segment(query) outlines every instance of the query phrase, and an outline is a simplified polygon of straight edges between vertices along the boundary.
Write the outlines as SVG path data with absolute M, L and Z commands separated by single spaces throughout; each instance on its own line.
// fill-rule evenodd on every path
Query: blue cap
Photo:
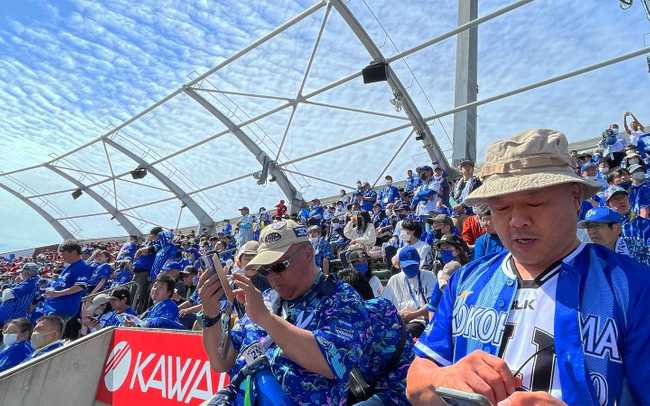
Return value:
M 165 264 L 163 268 L 165 271 L 178 270 L 182 270 L 182 269 L 181 265 L 177 262 L 169 262 Z
M 433 170 L 431 166 L 426 165 L 421 167 L 420 168 L 421 171 L 427 170 L 433 172 Z
M 414 247 L 410 246 L 406 246 L 401 248 L 399 252 L 399 264 L 402 269 L 412 267 L 419 268 L 420 261 L 420 257 L 417 251 Z
M 621 187 L 617 186 L 612 186 L 606 190 L 605 195 L 605 199 L 607 203 L 614 195 L 621 193 L 623 193 L 627 195 L 628 193 L 626 190 Z
M 623 221 L 623 217 L 615 211 L 607 207 L 596 207 L 588 210 L 583 221 L 578 222 L 578 228 L 587 228 L 588 223 L 601 223 L 605 224 L 620 223 Z

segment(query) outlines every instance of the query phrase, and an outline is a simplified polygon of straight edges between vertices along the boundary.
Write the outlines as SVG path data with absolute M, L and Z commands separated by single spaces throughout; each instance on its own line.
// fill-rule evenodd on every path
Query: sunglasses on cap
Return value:
M 292 258 L 301 250 L 299 249 L 292 253 L 286 260 L 276 262 L 269 265 L 261 266 L 257 269 L 257 273 L 262 276 L 266 277 L 272 272 L 276 274 L 280 274 L 287 270 L 291 263 Z

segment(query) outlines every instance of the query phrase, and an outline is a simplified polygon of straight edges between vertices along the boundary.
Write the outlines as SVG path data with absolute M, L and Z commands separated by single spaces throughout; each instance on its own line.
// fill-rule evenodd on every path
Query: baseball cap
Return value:
M 260 244 L 255 257 L 246 266 L 247 269 L 255 269 L 261 266 L 271 264 L 279 260 L 289 250 L 292 245 L 304 242 L 309 242 L 307 229 L 303 226 L 292 220 L 284 220 L 266 226 L 261 232 L 260 239 Z
M 127 289 L 115 289 L 111 294 L 108 300 L 113 299 L 117 299 L 121 300 L 129 297 L 129 293 Z
M 638 164 L 633 164 L 635 165 L 631 165 L 628 169 L 630 174 L 636 172 L 634 171 L 640 170 L 638 169 L 644 170 L 644 167 L 642 165 Z
M 242 247 L 238 250 L 237 254 L 237 258 L 238 258 L 243 255 L 256 255 L 258 251 L 259 245 L 260 244 L 256 241 L 249 241 L 242 245 Z
M 163 268 L 165 271 L 178 270 L 182 270 L 182 266 L 177 262 L 170 262 L 166 264 L 165 264 Z
M 31 262 L 29 262 L 22 265 L 21 271 L 32 275 L 36 274 L 40 271 L 40 267 L 36 264 Z
M 466 166 L 470 166 L 474 167 L 474 163 L 473 161 L 469 159 L 465 159 L 460 162 L 458 166 L 461 167 Z
M 86 308 L 86 312 L 90 314 L 93 314 L 97 308 L 104 304 L 109 302 L 110 298 L 109 294 L 104 293 L 100 294 L 99 294 L 93 298 L 91 304 Z
M 410 246 L 406 246 L 401 248 L 399 252 L 399 258 L 398 256 L 400 268 L 404 269 L 408 269 L 412 268 L 419 269 L 420 257 L 417 251 L 414 247 Z
M 615 211 L 607 207 L 596 207 L 587 211 L 584 219 L 577 224 L 578 228 L 588 228 L 589 223 L 602 223 L 604 224 L 619 223 L 623 221 L 623 217 Z
M 433 171 L 433 168 L 430 166 L 427 165 L 420 167 L 420 171 Z
M 613 196 L 622 193 L 627 195 L 628 193 L 626 190 L 621 187 L 617 186 L 613 186 L 609 188 L 608 188 L 605 194 L 605 199 L 607 203 Z
M 439 246 L 443 244 L 447 244 L 454 245 L 454 246 L 462 248 L 465 242 L 458 237 L 454 235 L 443 235 L 439 240 L 435 242 L 435 246 Z
M 595 164 L 591 162 L 587 162 L 581 166 L 581 171 L 583 172 L 587 170 L 595 167 Z
M 432 222 L 434 223 L 447 224 L 451 224 L 452 222 L 451 218 L 448 216 L 444 214 L 437 214 L 432 218 Z
M 242 207 L 237 210 L 241 211 L 245 211 L 244 210 L 250 211 L 248 207 L 246 206 L 244 206 Z

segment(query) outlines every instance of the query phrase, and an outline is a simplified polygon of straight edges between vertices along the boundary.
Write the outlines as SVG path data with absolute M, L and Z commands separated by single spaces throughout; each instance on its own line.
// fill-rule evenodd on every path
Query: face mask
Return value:
M 600 167 L 599 169 L 600 173 L 605 174 L 609 171 L 609 167 Z
M 641 172 L 636 172 L 631 175 L 633 179 L 637 181 L 641 181 L 645 179 L 645 173 Z
M 443 236 L 442 231 L 440 230 L 434 230 L 433 233 L 435 239 L 438 240 Z
M 409 233 L 404 231 L 401 231 L 400 234 L 400 240 L 405 241 L 410 241 L 411 237 Z
M 628 164 L 631 165 L 639 164 L 639 159 L 637 158 L 631 158 L 628 160 Z
M 631 186 L 631 182 L 629 181 L 627 181 L 625 182 L 620 183 L 616 186 L 618 186 L 626 190 L 628 190 Z
M 45 333 L 45 334 L 34 331 L 32 335 L 30 341 L 33 348 L 38 349 L 44 346 L 45 346 L 46 342 L 47 342 L 47 338 L 46 338 L 49 333 Z
M 17 334 L 13 333 L 5 333 L 7 334 L 3 334 L 3 343 L 5 347 L 10 345 L 16 342 L 17 340 Z
M 452 250 L 441 250 L 440 255 L 441 259 L 443 263 L 447 263 L 455 259 L 455 258 L 454 254 Z
M 353 266 L 355 270 L 359 273 L 363 275 L 365 275 L 368 273 L 369 267 L 368 263 L 355 263 Z
M 418 275 L 419 269 L 419 268 L 414 266 L 412 267 L 403 268 L 402 270 L 408 278 L 412 278 Z

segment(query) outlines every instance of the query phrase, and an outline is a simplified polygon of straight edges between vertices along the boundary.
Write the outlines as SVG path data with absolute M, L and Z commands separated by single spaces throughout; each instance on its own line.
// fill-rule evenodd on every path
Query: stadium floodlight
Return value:
M 83 193 L 81 189 L 75 189 L 71 194 L 73 199 L 75 200 L 79 198 Z
M 388 63 L 383 61 L 372 63 L 363 69 L 362 73 L 364 84 L 373 83 L 383 81 L 387 81 L 388 75 L 387 69 Z
M 144 178 L 147 174 L 148 173 L 146 168 L 143 167 L 139 167 L 134 170 L 130 172 L 131 175 L 133 179 L 140 179 Z

